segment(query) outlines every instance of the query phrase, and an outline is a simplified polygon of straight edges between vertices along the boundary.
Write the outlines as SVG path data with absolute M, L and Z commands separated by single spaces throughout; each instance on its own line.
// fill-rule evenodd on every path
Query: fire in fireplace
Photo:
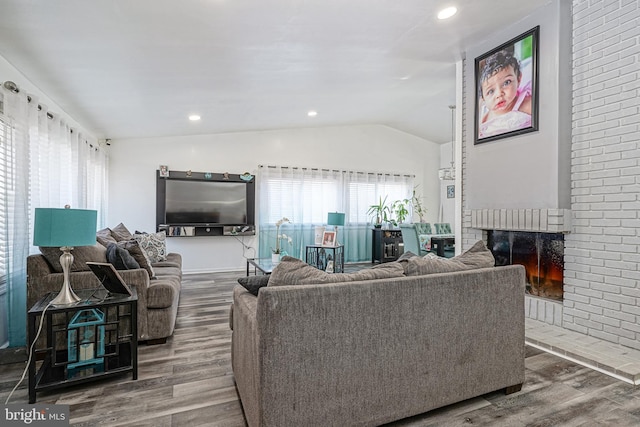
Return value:
M 516 264 L 520 264 L 525 266 L 527 278 L 527 292 L 533 295 L 561 301 L 563 297 L 564 241 L 564 235 L 560 233 L 550 233 L 532 232 L 488 230 L 488 246 L 491 250 L 498 266 Z

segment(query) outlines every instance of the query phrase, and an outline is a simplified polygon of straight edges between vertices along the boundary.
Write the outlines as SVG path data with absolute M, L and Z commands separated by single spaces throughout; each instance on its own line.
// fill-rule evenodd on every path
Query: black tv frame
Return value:
M 156 231 L 165 231 L 168 236 L 178 236 L 171 231 L 180 228 L 192 228 L 193 234 L 179 234 L 180 237 L 232 235 L 255 235 L 255 175 L 248 180 L 241 179 L 240 174 L 195 172 L 189 171 L 170 171 L 168 176 L 160 176 L 160 170 L 156 170 Z M 190 223 L 170 224 L 166 223 L 166 183 L 169 180 L 241 183 L 246 185 L 247 220 L 245 224 Z

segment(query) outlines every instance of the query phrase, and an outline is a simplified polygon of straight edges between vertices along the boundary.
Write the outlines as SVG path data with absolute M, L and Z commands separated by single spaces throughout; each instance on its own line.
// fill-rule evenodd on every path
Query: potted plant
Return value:
M 411 203 L 413 209 L 413 213 L 418 215 L 419 218 L 421 223 L 425 222 L 424 221 L 424 217 L 426 214 L 427 209 L 422 206 L 422 197 L 418 196 L 416 192 L 416 190 L 418 186 L 415 186 L 413 190 L 412 196 Z
M 289 219 L 285 217 L 276 222 L 276 243 L 275 248 L 276 249 L 272 248 L 272 263 L 278 263 L 280 259 L 284 252 L 281 247 L 281 241 L 286 242 L 290 244 L 292 243 L 292 238 L 283 233 L 284 234 L 280 234 L 280 228 L 283 223 L 291 223 Z
M 410 214 L 409 208 L 411 204 L 411 199 L 403 199 L 401 200 L 397 200 L 393 202 L 391 210 L 395 213 L 395 215 L 398 223 L 394 222 L 395 226 L 399 223 L 403 223 Z
M 374 227 L 379 228 L 381 227 L 383 222 L 387 222 L 391 221 L 391 207 L 387 203 L 387 195 L 384 199 L 380 196 L 379 202 L 370 206 L 367 212 L 374 220 Z

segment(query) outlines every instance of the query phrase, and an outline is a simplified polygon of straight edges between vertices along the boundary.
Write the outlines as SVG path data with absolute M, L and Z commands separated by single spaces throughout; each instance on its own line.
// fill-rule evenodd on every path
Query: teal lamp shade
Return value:
M 328 217 L 327 222 L 328 225 L 337 226 L 344 226 L 345 220 L 345 213 L 341 213 L 336 212 L 332 213 L 328 213 Z
M 45 208 L 36 208 L 34 224 L 34 246 L 49 247 L 60 247 L 61 252 L 60 261 L 63 272 L 63 283 L 61 291 L 50 303 L 55 306 L 60 305 L 68 305 L 76 303 L 81 300 L 73 291 L 70 284 L 69 273 L 74 260 L 71 250 L 78 246 L 92 246 L 96 244 L 97 211 L 93 210 Z
M 50 247 L 67 247 L 92 246 L 96 244 L 97 211 L 93 210 L 48 208 L 35 208 L 34 235 L 33 242 L 34 246 Z

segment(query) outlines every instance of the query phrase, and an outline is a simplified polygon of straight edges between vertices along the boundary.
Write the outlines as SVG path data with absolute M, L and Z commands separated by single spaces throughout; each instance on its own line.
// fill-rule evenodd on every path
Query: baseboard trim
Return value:
M 9 347 L 11 348 L 0 349 L 0 365 L 7 364 L 26 362 L 28 358 L 26 347 Z

